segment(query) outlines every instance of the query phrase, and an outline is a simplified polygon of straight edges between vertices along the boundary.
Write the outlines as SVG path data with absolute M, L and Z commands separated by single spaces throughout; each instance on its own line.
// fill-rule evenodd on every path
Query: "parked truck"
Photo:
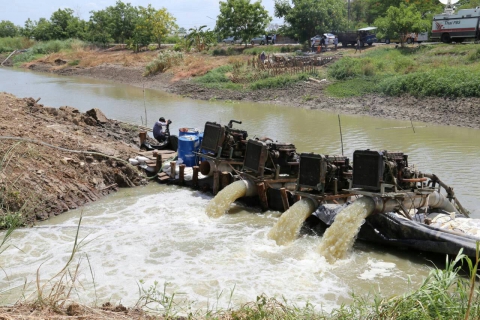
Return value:
M 350 45 L 355 46 L 357 42 L 357 38 L 360 37 L 360 43 L 362 47 L 366 45 L 372 46 L 374 42 L 377 42 L 377 38 L 373 31 L 378 28 L 374 27 L 365 27 L 367 28 L 362 28 L 355 31 L 339 32 L 338 35 L 338 42 L 342 44 L 343 47 L 345 47 L 350 44 Z
M 433 40 L 440 40 L 445 43 L 451 43 L 452 41 L 461 42 L 468 38 L 476 40 L 480 40 L 479 24 L 480 22 L 480 7 L 476 7 L 475 9 L 464 9 L 460 10 L 456 13 L 452 10 L 445 10 L 445 12 L 434 16 L 432 24 L 432 33 L 430 38 Z
M 381 41 L 381 42 L 385 42 L 385 44 L 395 43 L 398 44 L 402 42 L 404 43 L 411 44 L 417 43 L 420 44 L 420 43 L 428 41 L 428 32 L 416 33 L 412 33 L 408 32 L 405 34 L 401 34 L 400 37 L 396 38 L 386 38 Z

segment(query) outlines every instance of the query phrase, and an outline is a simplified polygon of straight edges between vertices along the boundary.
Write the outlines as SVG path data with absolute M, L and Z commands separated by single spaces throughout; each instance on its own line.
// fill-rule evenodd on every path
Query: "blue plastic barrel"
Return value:
M 194 153 L 199 147 L 199 140 L 198 136 L 194 135 L 184 135 L 179 137 L 178 142 L 178 158 L 182 160 L 182 163 L 186 165 L 187 167 L 191 167 L 196 165 L 196 156 Z
M 197 129 L 193 128 L 180 128 L 179 131 L 179 137 L 182 136 L 189 135 L 193 135 L 197 136 L 199 135 L 199 131 Z

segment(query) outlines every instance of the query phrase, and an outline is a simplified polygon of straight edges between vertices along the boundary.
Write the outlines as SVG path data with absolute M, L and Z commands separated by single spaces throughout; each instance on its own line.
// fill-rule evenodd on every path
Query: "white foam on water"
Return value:
M 353 285 L 347 278 L 356 280 L 363 270 L 350 267 L 353 260 L 346 260 L 333 266 L 329 264 L 315 250 L 321 239 L 317 237 L 302 237 L 287 247 L 277 246 L 274 241 L 267 238 L 267 234 L 277 219 L 275 214 L 260 214 L 234 206 L 236 213 L 212 220 L 204 212 L 210 198 L 201 193 L 173 187 L 166 188 L 155 185 L 146 189 L 129 192 L 122 191 L 85 208 L 79 238 L 86 238 L 76 258 L 82 257 L 81 276 L 85 289 L 79 289 L 80 302 L 92 303 L 95 298 L 89 266 L 83 255 L 87 254 L 94 273 L 98 301 L 120 301 L 129 307 L 138 300 L 138 281 L 145 280 L 145 289 L 156 280 L 160 285 L 159 291 L 163 291 L 163 284 L 168 282 L 167 293 L 195 302 L 195 308 L 204 308 L 213 303 L 224 308 L 228 306 L 231 292 L 234 288 L 232 302 L 236 305 L 255 300 L 258 295 L 265 294 L 270 297 L 285 298 L 292 303 L 301 305 L 308 301 L 325 311 L 348 301 Z M 16 243 L 18 248 L 10 247 L 0 255 L 0 263 L 9 277 L 0 277 L 0 289 L 22 285 L 26 279 L 32 289 L 37 270 L 41 264 L 40 273 L 42 279 L 48 279 L 61 269 L 70 256 L 80 212 L 78 210 L 58 217 L 36 228 L 15 230 L 11 243 Z
M 393 263 L 378 261 L 377 261 L 373 259 L 368 259 L 367 263 L 367 267 L 368 269 L 358 276 L 359 279 L 368 280 L 374 280 L 375 278 L 379 278 L 388 277 L 392 275 L 395 270 L 396 265 Z

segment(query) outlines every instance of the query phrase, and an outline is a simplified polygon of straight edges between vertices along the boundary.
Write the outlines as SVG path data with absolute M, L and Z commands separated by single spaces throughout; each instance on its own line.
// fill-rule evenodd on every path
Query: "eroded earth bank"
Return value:
M 0 93 L 0 215 L 4 216 L 16 212 L 9 220 L 29 224 L 37 220 L 43 220 L 100 198 L 121 187 L 131 187 L 146 183 L 143 173 L 125 161 L 138 151 L 138 128 L 120 122 L 107 119 L 100 110 L 96 109 L 83 113 L 72 107 L 65 106 L 58 109 L 44 106 L 32 98 L 19 98 L 7 93 Z

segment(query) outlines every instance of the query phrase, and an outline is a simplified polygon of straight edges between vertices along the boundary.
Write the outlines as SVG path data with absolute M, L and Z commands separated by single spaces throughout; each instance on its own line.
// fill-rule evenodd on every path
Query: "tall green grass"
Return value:
M 231 65 L 225 65 L 212 70 L 202 76 L 195 79 L 196 82 L 210 88 L 240 90 L 255 90 L 281 88 L 306 79 L 307 79 L 313 75 L 304 74 L 288 75 L 286 74 L 274 76 L 269 76 L 267 72 L 254 70 L 244 65 L 235 68 Z M 226 74 L 233 73 L 243 80 L 242 83 L 233 83 Z
M 75 39 L 69 39 L 67 40 L 53 40 L 47 41 L 37 42 L 32 46 L 25 52 L 14 56 L 13 59 L 14 64 L 25 63 L 39 58 L 44 55 L 49 54 L 56 53 L 62 51 L 67 51 L 71 50 L 73 51 L 80 50 L 85 48 L 89 45 L 81 40 Z
M 167 50 L 159 53 L 157 57 L 151 62 L 147 65 L 143 76 L 153 75 L 157 73 L 166 71 L 169 68 L 173 66 L 178 64 L 179 62 L 183 60 L 183 54 L 180 52 Z
M 33 40 L 21 37 L 15 37 L 13 38 L 7 37 L 5 38 L 0 38 L 0 53 L 8 52 L 6 53 L 12 52 L 16 50 L 26 49 L 30 47 L 34 44 Z
M 208 72 L 204 75 L 195 79 L 196 82 L 204 84 L 211 83 L 223 83 L 230 82 L 230 80 L 226 75 L 226 73 L 231 72 L 233 71 L 233 67 L 230 65 L 226 65 L 214 69 Z
M 393 96 L 404 94 L 408 94 L 416 96 L 463 97 L 480 97 L 480 48 L 476 45 L 432 45 L 413 48 L 383 48 L 369 51 L 358 57 L 344 57 L 329 67 L 328 76 L 337 81 L 328 88 L 327 92 L 334 96 L 357 96 L 372 92 L 380 93 Z M 370 86 L 359 85 L 361 79 L 365 80 Z

